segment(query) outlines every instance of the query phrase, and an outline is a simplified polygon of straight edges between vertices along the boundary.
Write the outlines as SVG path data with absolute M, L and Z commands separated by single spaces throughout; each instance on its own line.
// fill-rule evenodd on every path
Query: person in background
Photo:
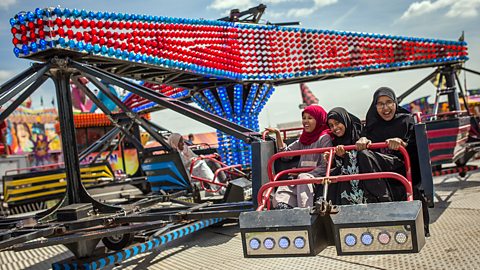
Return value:
M 174 149 L 179 152 L 183 164 L 186 170 L 188 175 L 190 174 L 190 168 L 193 160 L 199 156 L 193 152 L 185 143 L 183 137 L 177 133 L 173 133 L 169 136 L 168 141 L 169 145 Z M 191 175 L 199 177 L 204 178 L 211 181 L 214 179 L 214 174 L 208 165 L 204 160 L 197 160 L 194 164 L 193 170 Z
M 190 146 L 194 145 L 194 136 L 191 132 L 189 135 L 188 133 L 188 139 L 186 140 L 185 141 L 186 144 Z
M 299 139 L 287 146 L 284 144 L 279 130 L 274 128 L 266 128 L 267 131 L 276 133 L 277 148 L 281 151 L 286 151 L 310 149 L 328 147 L 332 146 L 330 131 L 326 123 L 327 113 L 320 105 L 311 105 L 304 108 L 302 115 L 302 119 L 303 131 Z M 295 207 L 312 207 L 314 201 L 315 189 L 313 184 L 305 184 L 307 185 L 285 186 L 279 186 L 274 196 L 273 204 L 276 209 L 287 209 Z M 326 163 L 321 153 L 300 156 L 298 167 L 314 167 L 314 169 L 306 173 L 302 173 L 298 175 L 298 179 L 302 179 L 315 178 L 325 176 L 326 168 Z
M 425 230 L 425 235 L 429 237 L 429 217 L 427 200 L 420 188 L 420 168 L 418 157 L 414 126 L 414 117 L 406 110 L 399 106 L 394 91 L 386 87 L 381 87 L 374 93 L 373 100 L 367 113 L 366 120 L 366 125 L 362 136 L 356 143 L 358 152 L 357 157 L 359 168 L 361 173 L 389 171 L 405 175 L 405 169 L 403 156 L 398 150 L 400 146 L 405 147 L 408 152 L 411 163 L 414 199 L 421 200 L 423 210 Z M 368 202 L 398 201 L 407 199 L 405 189 L 399 181 L 393 180 L 388 181 L 380 179 L 378 180 L 368 180 L 373 183 L 367 188 L 371 196 L 368 198 Z M 367 149 L 369 144 L 378 142 L 386 142 L 388 146 L 386 149 L 372 150 Z

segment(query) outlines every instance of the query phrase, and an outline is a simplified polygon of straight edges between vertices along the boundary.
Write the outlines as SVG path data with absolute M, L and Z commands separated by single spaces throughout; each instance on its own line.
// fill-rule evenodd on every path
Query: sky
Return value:
M 285 22 L 300 21 L 303 28 L 374 33 L 451 40 L 457 40 L 465 30 L 465 40 L 468 44 L 470 60 L 466 62 L 466 67 L 480 72 L 480 0 L 434 0 L 418 1 L 396 0 L 266 0 L 262 1 L 246 0 L 187 0 L 167 1 L 159 0 L 113 1 L 109 0 L 57 1 L 43 1 L 1 0 L 0 8 L 0 83 L 27 68 L 32 61 L 16 58 L 12 51 L 10 28 L 8 20 L 20 11 L 32 11 L 38 7 L 57 6 L 98 11 L 121 12 L 176 17 L 214 19 L 227 16 L 232 8 L 244 10 L 262 3 L 268 5 L 261 22 Z M 308 83 L 309 87 L 319 100 L 319 104 L 328 110 L 334 107 L 341 106 L 363 119 L 374 91 L 381 86 L 389 86 L 400 95 L 434 70 L 431 68 L 364 76 Z M 260 127 L 275 126 L 279 123 L 297 121 L 301 119 L 301 112 L 298 106 L 301 102 L 300 87 L 296 84 L 278 87 L 260 115 Z M 214 130 L 169 110 L 153 114 L 153 119 L 166 128 L 183 134 L 207 132 Z M 47 83 L 32 96 L 34 106 L 39 106 L 41 95 L 47 104 L 54 95 L 53 83 Z M 431 103 L 435 93 L 434 85 L 428 83 L 404 100 L 408 102 L 422 96 L 431 95 Z M 480 76 L 466 74 L 467 89 L 480 88 Z M 461 74 L 462 82 L 465 75 Z

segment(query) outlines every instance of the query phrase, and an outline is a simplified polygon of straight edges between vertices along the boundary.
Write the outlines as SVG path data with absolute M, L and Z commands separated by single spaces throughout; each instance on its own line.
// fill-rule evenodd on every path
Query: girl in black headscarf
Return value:
M 414 198 L 422 201 L 426 236 L 428 233 L 428 209 L 426 201 L 419 190 L 418 187 L 420 183 L 420 172 L 417 149 L 415 140 L 414 121 L 413 115 L 398 105 L 395 94 L 392 89 L 385 87 L 381 87 L 374 94 L 373 100 L 366 117 L 366 125 L 363 133 L 363 137 L 358 140 L 356 144 L 358 152 L 357 157 L 359 165 L 360 173 L 387 171 L 396 172 L 405 176 L 405 168 L 402 154 L 398 150 L 400 146 L 406 147 L 408 153 L 411 161 L 412 176 L 414 191 Z M 395 180 L 366 180 L 370 183 L 366 188 L 371 196 L 367 197 L 367 202 L 377 202 L 405 200 L 406 196 L 405 190 L 402 184 Z M 386 142 L 389 148 L 378 151 L 368 150 L 367 147 L 371 142 Z
M 332 168 L 331 175 L 335 175 L 358 174 L 359 172 L 356 155 L 357 150 L 345 151 L 344 146 L 349 145 L 353 145 L 360 138 L 362 127 L 360 119 L 353 115 L 347 112 L 344 108 L 338 107 L 331 109 L 327 116 L 327 123 L 332 133 L 333 137 L 332 144 L 336 147 L 335 152 L 334 167 Z M 328 199 L 337 205 L 356 204 L 366 203 L 366 199 L 364 195 L 363 181 L 355 180 L 347 182 L 341 182 L 334 184 L 329 187 L 329 192 Z

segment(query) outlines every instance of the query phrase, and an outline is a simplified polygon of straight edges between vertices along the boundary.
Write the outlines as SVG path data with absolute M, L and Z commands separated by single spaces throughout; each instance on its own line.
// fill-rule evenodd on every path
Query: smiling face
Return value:
M 334 119 L 328 119 L 328 121 L 327 122 L 330 129 L 334 135 L 334 136 L 339 137 L 343 137 L 345 133 L 346 128 L 344 124 Z
M 376 105 L 376 109 L 378 114 L 383 120 L 388 121 L 392 120 L 394 118 L 396 110 L 396 105 L 395 103 L 390 97 L 386 96 L 380 96 L 377 101 Z
M 313 132 L 316 126 L 316 120 L 309 113 L 305 112 L 302 115 L 302 124 L 306 133 L 307 131 L 308 133 Z

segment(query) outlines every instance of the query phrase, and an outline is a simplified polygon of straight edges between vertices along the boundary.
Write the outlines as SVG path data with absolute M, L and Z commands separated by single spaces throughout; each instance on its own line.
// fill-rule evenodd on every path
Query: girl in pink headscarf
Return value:
M 306 107 L 302 113 L 302 119 L 303 131 L 299 139 L 287 146 L 284 144 L 279 130 L 272 128 L 266 128 L 267 131 L 276 133 L 276 138 L 277 146 L 280 151 L 286 151 L 310 149 L 328 147 L 332 146 L 330 131 L 326 123 L 327 117 L 327 113 L 320 105 L 311 105 Z M 276 191 L 273 202 L 275 208 L 282 209 L 297 207 L 309 207 L 313 206 L 314 196 L 314 187 L 312 183 L 307 185 L 287 186 L 280 186 Z M 321 153 L 300 156 L 298 167 L 316 167 L 312 171 L 305 173 L 298 174 L 298 179 L 314 178 L 324 176 L 326 171 L 326 163 Z

